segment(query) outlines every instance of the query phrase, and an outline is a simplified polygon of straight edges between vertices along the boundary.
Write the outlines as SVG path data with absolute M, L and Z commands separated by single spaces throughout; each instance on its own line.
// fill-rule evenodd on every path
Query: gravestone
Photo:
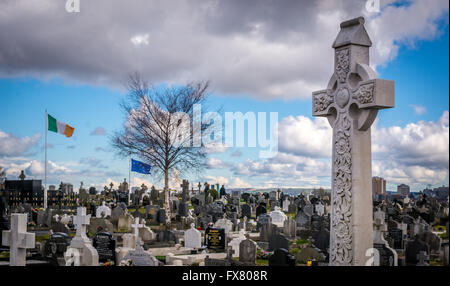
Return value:
M 130 214 L 126 213 L 122 215 L 121 215 L 118 220 L 118 230 L 121 231 L 131 231 L 131 226 L 133 222 L 133 218 Z
M 56 222 L 58 223 L 53 224 L 52 228 L 51 228 L 54 233 L 61 233 L 70 234 L 70 230 L 69 229 L 66 225 L 61 222 Z
M 246 218 L 251 218 L 252 216 L 252 210 L 251 206 L 247 204 L 243 204 L 241 207 L 241 218 L 248 217 Z
M 207 248 L 214 251 L 219 252 L 225 251 L 227 244 L 226 233 L 224 229 L 220 229 L 208 227 L 205 231 L 205 244 Z
M 429 266 L 429 255 L 427 255 L 427 252 L 423 251 L 419 251 L 421 252 L 417 255 L 417 259 L 419 262 L 418 261 L 417 266 Z
M 310 226 L 310 216 L 306 215 L 303 211 L 299 210 L 296 215 L 295 220 L 298 228 L 308 229 Z
M 241 230 L 238 237 L 236 237 L 229 242 L 228 245 L 229 246 L 230 246 L 233 251 L 232 257 L 239 257 L 240 245 L 241 242 L 246 239 L 244 230 Z
M 392 247 L 395 249 L 402 249 L 403 251 L 403 231 L 400 229 L 393 229 L 389 230 L 389 237 L 392 238 L 393 242 L 393 243 Z
M 255 242 L 250 239 L 246 239 L 242 241 L 241 242 L 239 246 L 239 261 L 243 262 L 248 263 L 256 264 L 256 254 L 257 246 Z
M 223 228 L 227 234 L 232 231 L 233 225 L 231 221 L 225 218 L 224 218 L 217 220 L 217 221 L 214 225 L 215 228 Z
M 277 249 L 273 252 L 275 253 L 269 257 L 269 267 L 272 266 L 288 266 L 292 267 L 295 266 L 295 258 L 288 250 L 284 249 L 280 248 L 282 249 Z
M 414 240 L 407 243 L 407 245 L 405 255 L 405 261 L 407 266 L 414 266 L 419 262 L 418 257 L 418 256 L 422 250 L 423 251 L 429 254 L 429 250 L 428 245 L 423 242 L 419 239 L 418 235 L 416 235 Z
M 282 248 L 283 249 L 289 250 L 290 246 L 289 244 L 289 240 L 282 234 L 276 234 L 272 236 L 271 236 L 269 240 L 269 251 L 274 251 L 274 250 Z
M 166 223 L 166 210 L 164 208 L 160 208 L 157 212 L 157 223 L 165 225 Z
M 0 191 L 0 243 L 2 240 L 2 235 L 3 231 L 6 231 L 10 229 L 10 224 L 8 220 L 8 218 L 6 214 L 7 206 L 5 196 Z
M 278 234 L 279 234 L 279 230 L 277 226 L 271 223 L 266 223 L 268 224 L 263 225 L 260 232 L 260 241 L 263 242 L 270 242 L 271 238 L 272 237 Z
M 90 220 L 90 224 L 88 227 L 88 229 L 89 233 L 94 234 L 98 232 L 103 232 L 101 231 L 108 232 L 112 232 L 114 231 L 114 227 L 112 223 L 107 219 L 101 218 L 93 218 L 93 216 Z
M 116 254 L 115 250 L 116 246 L 116 241 L 111 233 L 107 232 L 99 232 L 94 236 L 93 241 L 93 246 L 97 251 L 99 257 L 99 261 L 104 263 L 108 261 L 112 261 L 114 264 L 116 260 Z
M 330 236 L 329 229 L 328 231 L 325 227 L 321 227 L 319 231 L 314 238 L 314 245 L 323 252 L 323 253 L 328 254 L 329 245 L 330 241 Z
M 297 225 L 294 219 L 289 218 L 284 221 L 283 232 L 287 237 L 291 239 L 295 239 L 297 230 Z
M 111 220 L 118 220 L 120 216 L 124 214 L 126 212 L 119 206 L 115 207 L 111 212 Z
M 269 214 L 263 214 L 259 216 L 258 215 L 257 222 L 257 230 L 261 230 L 262 226 L 266 224 L 270 224 L 272 223 L 272 219 Z
M 364 27 L 364 18 L 360 17 L 341 23 L 341 30 L 333 44 L 335 51 L 335 63 L 334 72 L 329 82 L 326 90 L 318 91 L 313 93 L 313 116 L 326 116 L 333 130 L 331 215 L 330 242 L 330 265 L 365 265 L 367 260 L 366 251 L 373 247 L 372 226 L 372 209 L 371 132 L 370 127 L 374 121 L 379 110 L 394 107 L 394 81 L 377 79 L 376 74 L 369 65 L 369 49 L 372 43 Z
M 106 205 L 105 201 L 103 201 L 101 206 L 96 209 L 96 215 L 94 215 L 98 218 L 103 218 L 110 217 L 111 215 L 111 209 L 107 206 Z
M 57 232 L 50 235 L 49 239 L 45 242 L 44 247 L 44 257 L 49 259 L 57 266 L 65 266 L 64 253 L 66 252 L 67 248 L 70 244 L 71 239 L 69 235 L 65 233 Z
M 130 250 L 126 256 L 125 255 L 124 260 L 131 260 L 131 266 L 160 266 L 161 263 L 153 256 L 149 253 L 145 251 L 138 241 L 135 251 L 134 250 Z
M 185 217 L 187 216 L 189 211 L 188 202 L 189 183 L 187 180 L 183 180 L 183 182 L 180 186 L 182 187 L 182 200 L 179 204 L 178 209 L 178 214 L 181 216 Z
M 275 210 L 270 212 L 269 215 L 270 215 L 272 219 L 272 223 L 276 225 L 281 228 L 284 226 L 284 221 L 286 220 L 286 216 L 281 210 L 277 209 Z
M 325 261 L 326 258 L 325 255 L 317 248 L 310 245 L 300 250 L 295 256 L 297 264 L 298 263 L 305 264 L 309 261 L 314 261 L 321 262 Z
M 374 220 L 373 248 L 378 251 L 378 255 L 374 255 L 374 266 L 398 266 L 398 257 L 396 251 L 390 247 L 388 243 L 384 238 L 384 233 L 388 231 L 388 228 L 385 222 L 385 213 L 378 209 L 374 214 Z
M 2 233 L 2 245 L 9 246 L 10 250 L 10 255 L 9 266 L 26 266 L 26 250 L 31 249 L 35 247 L 35 233 L 27 233 L 27 214 L 23 214 L 13 213 L 11 216 L 11 230 L 4 230 Z
M 76 229 L 76 233 L 75 237 L 71 241 L 71 243 L 64 255 L 66 263 L 69 267 L 72 263 L 76 266 L 98 266 L 98 254 L 96 250 L 92 245 L 90 240 L 86 234 L 86 228 L 90 223 L 90 219 L 91 215 L 86 215 L 86 207 L 77 207 L 77 215 L 73 218 Z
M 185 231 L 184 235 L 184 239 L 185 247 L 188 248 L 201 248 L 201 234 L 199 230 L 195 229 L 195 226 L 193 222 L 191 225 L 191 228 Z
M 265 205 L 263 204 L 259 204 L 257 208 L 256 209 L 256 217 L 258 217 L 263 214 L 266 214 L 267 213 L 267 209 Z

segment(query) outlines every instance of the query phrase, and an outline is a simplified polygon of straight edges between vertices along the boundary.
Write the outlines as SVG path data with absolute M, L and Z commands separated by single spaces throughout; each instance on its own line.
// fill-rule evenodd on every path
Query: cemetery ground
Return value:
M 281 191 L 261 193 L 222 192 L 221 196 L 215 198 L 209 195 L 209 184 L 202 190 L 189 190 L 185 184 L 182 192 L 171 192 L 170 202 L 171 220 L 170 226 L 165 220 L 163 192 L 154 188 L 150 191 L 144 186 L 133 194 L 130 205 L 120 201 L 120 190 L 107 190 L 99 194 L 87 196 L 80 206 L 53 205 L 46 210 L 39 208 L 33 208 L 28 204 L 13 205 L 10 216 L 3 215 L 3 222 L 8 222 L 10 228 L 2 232 L 2 247 L 0 251 L 0 266 L 14 265 L 81 266 L 264 266 L 328 266 L 330 245 L 330 192 L 321 190 L 317 192 L 301 193 L 297 196 L 285 194 Z M 374 247 L 379 252 L 373 264 L 383 266 L 413 266 L 418 265 L 441 266 L 448 265 L 448 202 L 421 194 L 417 199 L 391 200 L 374 200 Z

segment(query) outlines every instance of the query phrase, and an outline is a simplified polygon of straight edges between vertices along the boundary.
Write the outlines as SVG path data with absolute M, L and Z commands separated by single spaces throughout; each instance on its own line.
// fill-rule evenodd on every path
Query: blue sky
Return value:
M 0 45 L 0 80 L 1 115 L 0 130 L 0 165 L 6 169 L 8 178 L 16 178 L 21 168 L 25 169 L 29 177 L 43 179 L 42 168 L 46 108 L 53 117 L 75 127 L 74 137 L 70 138 L 48 132 L 48 159 L 55 164 L 49 177 L 50 185 L 69 180 L 77 189 L 80 181 L 99 187 L 112 181 L 117 183 L 128 177 L 128 160 L 115 155 L 109 143 L 109 135 L 122 127 L 125 118 L 118 104 L 126 93 L 118 79 L 135 69 L 139 70 L 143 63 L 130 59 L 128 69 L 117 71 L 118 67 L 104 67 L 106 60 L 89 54 L 105 44 L 100 39 L 75 56 L 85 57 L 73 62 L 62 57 L 48 58 L 49 63 L 42 64 L 26 56 L 18 57 L 5 46 Z M 256 37 L 255 43 L 266 45 L 249 54 L 240 50 L 235 52 L 239 63 L 249 63 L 234 69 L 234 63 L 212 62 L 192 53 L 198 63 L 191 68 L 191 72 L 179 74 L 178 70 L 185 59 L 172 59 L 170 47 L 166 53 L 168 58 L 160 60 L 169 71 L 141 70 L 154 84 L 179 83 L 193 78 L 202 80 L 206 77 L 211 80 L 212 92 L 209 102 L 210 109 L 220 108 L 228 112 L 278 112 L 279 131 L 279 156 L 266 160 L 258 158 L 258 148 L 231 148 L 225 151 L 209 154 L 209 163 L 214 168 L 206 168 L 201 176 L 188 176 L 189 180 L 195 182 L 207 180 L 211 183 L 220 182 L 232 187 L 330 187 L 330 159 L 327 153 L 331 143 L 325 136 L 316 147 L 291 146 L 291 142 L 307 142 L 320 135 L 314 129 L 326 130 L 321 120 L 311 117 L 311 91 L 324 88 L 332 71 L 332 53 L 331 44 L 338 31 L 337 24 L 335 30 L 328 32 L 331 36 L 318 41 L 325 51 L 323 55 L 310 53 L 316 62 L 325 61 L 309 72 L 304 66 L 309 64 L 308 54 L 288 59 L 296 41 L 274 36 L 271 29 L 262 32 L 263 39 Z M 428 185 L 437 186 L 448 183 L 448 158 L 449 62 L 448 6 L 438 7 L 428 15 L 422 29 L 401 28 L 388 39 L 377 32 L 384 27 L 376 22 L 385 16 L 384 23 L 388 22 L 390 13 L 418 13 L 422 1 L 413 1 L 412 7 L 405 10 L 400 5 L 385 8 L 382 15 L 366 17 L 368 31 L 374 43 L 372 63 L 380 78 L 394 80 L 396 85 L 396 108 L 379 111 L 376 124 L 372 127 L 373 175 L 386 177 L 389 190 L 395 190 L 396 184 L 407 183 L 416 191 Z M 152 53 L 161 55 L 161 50 L 152 44 L 153 34 L 149 31 L 150 45 L 144 52 L 141 43 L 126 49 L 117 40 L 117 50 L 111 53 L 115 62 L 126 61 L 124 54 L 131 52 L 134 59 L 152 59 Z M 155 178 L 133 174 L 132 184 L 137 185 L 143 183 L 161 185 Z M 208 31 L 208 36 L 225 37 L 221 45 L 229 45 L 232 51 L 234 42 L 226 32 Z M 280 57 L 274 61 L 260 61 L 257 54 Z M 18 39 L 12 39 L 26 54 L 28 45 Z M 35 44 L 36 57 L 44 54 L 42 45 Z M 234 39 L 240 35 L 246 35 L 247 31 L 233 31 Z M 274 49 L 274 44 L 281 44 L 282 56 Z M 18 35 L 28 35 L 21 27 L 16 27 Z M 286 61 L 299 61 L 298 65 L 282 65 Z M 288 130 L 298 134 L 298 138 L 285 135 Z M 382 54 L 375 47 L 385 48 L 390 52 Z M 330 22 L 338 23 L 340 19 L 330 15 Z M 231 29 L 228 23 L 221 23 L 224 30 Z M 172 186 L 180 187 L 178 182 L 172 177 Z M 68 38 L 53 36 L 62 43 Z M 243 83 L 233 76 L 240 73 Z M 274 24 L 266 24 L 273 29 L 280 28 Z M 142 37 L 143 31 L 138 31 L 135 37 Z M 256 75 L 244 78 L 250 71 Z M 270 74 L 270 69 L 276 69 L 278 73 Z M 92 134 L 99 128 L 105 131 Z M 265 80 L 281 81 L 276 84 Z M 162 26 L 162 30 L 175 28 Z M 173 61 L 176 67 L 168 68 Z M 133 24 L 123 23 L 124 28 Z M 222 68 L 213 70 L 220 63 Z M 115 14 L 108 10 L 105 15 Z M 296 68 L 300 82 L 296 79 Z M 286 78 L 292 78 L 292 82 L 287 82 Z

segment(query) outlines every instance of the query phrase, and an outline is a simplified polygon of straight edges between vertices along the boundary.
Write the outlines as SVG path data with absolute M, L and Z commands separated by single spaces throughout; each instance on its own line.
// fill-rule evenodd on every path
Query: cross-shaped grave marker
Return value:
M 27 214 L 19 214 L 15 213 L 11 215 L 11 229 L 7 231 L 3 231 L 2 236 L 2 245 L 9 246 L 10 248 L 10 266 L 26 266 L 26 249 L 30 249 L 35 247 L 35 233 L 27 233 Z
M 374 121 L 379 110 L 394 107 L 394 81 L 377 79 L 376 74 L 369 65 L 369 49 L 372 43 L 364 27 L 364 18 L 360 17 L 340 23 L 341 29 L 333 45 L 335 52 L 335 63 L 334 72 L 329 82 L 326 90 L 318 91 L 313 93 L 313 115 L 327 118 L 333 130 L 332 165 L 332 184 L 330 242 L 330 265 L 358 265 L 363 266 L 368 259 L 365 254 L 366 250 L 373 247 L 372 227 L 371 142 L 371 126 Z

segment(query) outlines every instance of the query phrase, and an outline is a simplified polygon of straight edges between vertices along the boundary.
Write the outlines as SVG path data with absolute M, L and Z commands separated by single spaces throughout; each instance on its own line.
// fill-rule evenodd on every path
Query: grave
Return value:
M 335 51 L 335 63 L 334 72 L 329 82 L 326 90 L 318 91 L 313 93 L 313 116 L 326 116 L 333 130 L 331 217 L 330 240 L 330 265 L 365 265 L 367 260 L 366 251 L 373 247 L 372 226 L 372 203 L 371 138 L 370 127 L 374 121 L 379 110 L 394 107 L 394 81 L 377 79 L 376 74 L 369 65 L 369 49 L 372 43 L 364 27 L 365 18 L 359 17 L 341 23 L 341 30 L 333 44 Z
M 35 247 L 35 233 L 27 233 L 27 214 L 23 214 L 13 213 L 11 216 L 11 230 L 3 230 L 2 235 L 2 245 L 9 246 L 10 250 L 10 259 L 9 266 L 26 266 L 26 250 L 31 249 Z

